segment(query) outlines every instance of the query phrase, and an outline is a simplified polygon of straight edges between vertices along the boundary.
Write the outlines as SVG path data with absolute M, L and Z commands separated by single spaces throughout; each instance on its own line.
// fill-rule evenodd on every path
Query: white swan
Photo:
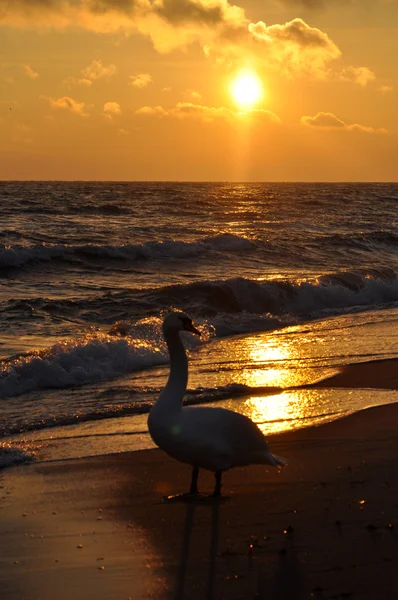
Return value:
M 200 335 L 199 331 L 194 327 L 190 318 L 181 312 L 172 312 L 165 317 L 163 324 L 163 331 L 170 355 L 170 372 L 168 381 L 148 417 L 149 432 L 154 442 L 170 456 L 180 461 L 191 465 L 193 469 L 190 492 L 193 495 L 198 493 L 197 481 L 200 468 L 215 472 L 216 483 L 213 496 L 220 496 L 222 472 L 234 467 L 255 464 L 266 464 L 274 466 L 286 466 L 286 460 L 271 453 L 263 434 L 256 424 L 244 415 L 222 408 L 198 407 L 182 407 L 183 399 L 186 389 L 188 377 L 188 363 L 186 353 L 179 334 L 184 330 Z

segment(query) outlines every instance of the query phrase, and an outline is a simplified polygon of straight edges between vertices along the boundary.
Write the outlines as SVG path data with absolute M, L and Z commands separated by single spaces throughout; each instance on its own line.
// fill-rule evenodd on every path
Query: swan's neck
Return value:
M 188 362 L 185 350 L 179 335 L 178 331 L 166 332 L 165 337 L 169 352 L 170 358 L 170 374 L 166 385 L 159 397 L 158 404 L 160 404 L 169 410 L 180 410 L 182 405 L 184 395 L 186 390 L 188 378 Z

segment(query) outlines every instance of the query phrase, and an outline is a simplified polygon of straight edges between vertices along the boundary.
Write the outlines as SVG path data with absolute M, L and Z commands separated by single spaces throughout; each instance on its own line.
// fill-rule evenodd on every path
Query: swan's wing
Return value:
M 269 452 L 266 440 L 260 429 L 248 417 L 230 410 L 220 408 L 198 407 L 187 407 L 182 410 L 180 421 L 184 442 L 197 449 L 198 454 L 214 457 L 219 456 L 226 464 L 231 462 L 231 466 L 239 464 L 248 464 L 252 462 L 261 462 L 260 457 Z M 258 455 L 259 461 L 254 458 Z

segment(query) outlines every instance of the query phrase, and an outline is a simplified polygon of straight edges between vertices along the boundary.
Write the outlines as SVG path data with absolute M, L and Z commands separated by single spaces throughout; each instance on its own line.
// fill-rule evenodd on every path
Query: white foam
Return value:
M 62 388 L 109 380 L 138 369 L 142 369 L 154 365 L 161 364 L 167 362 L 167 356 L 165 348 L 158 347 L 144 340 L 121 339 L 104 334 L 98 334 L 64 342 L 55 345 L 47 350 L 38 352 L 3 363 L 0 373 L 0 397 L 14 396 L 34 390 L 49 388 Z

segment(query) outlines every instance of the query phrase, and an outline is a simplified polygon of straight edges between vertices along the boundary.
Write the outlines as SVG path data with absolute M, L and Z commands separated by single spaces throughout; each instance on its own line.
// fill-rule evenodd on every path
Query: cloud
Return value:
M 68 78 L 64 80 L 63 84 L 69 88 L 76 85 L 81 86 L 89 87 L 91 86 L 93 82 L 89 79 L 84 78 L 80 78 L 68 77 Z
M 365 88 L 368 84 L 376 79 L 376 74 L 367 67 L 352 67 L 344 68 L 340 75 L 341 79 L 347 81 L 351 81 Z
M 35 72 L 31 67 L 30 65 L 25 65 L 24 68 L 25 73 L 27 76 L 29 78 L 33 80 L 33 79 L 37 79 L 39 77 L 39 73 Z
M 81 70 L 82 77 L 69 77 L 63 81 L 63 84 L 69 88 L 76 86 L 88 87 L 92 86 L 93 82 L 102 79 L 108 80 L 117 73 L 117 68 L 113 63 L 107 66 L 103 64 L 101 60 L 93 60 L 90 65 Z
M 378 90 L 379 91 L 384 94 L 392 92 L 394 88 L 390 85 L 383 85 L 379 87 Z
M 286 23 L 267 26 L 261 21 L 249 24 L 248 29 L 251 36 L 251 43 L 269 62 L 291 74 L 308 74 L 323 78 L 328 74 L 328 63 L 341 57 L 341 52 L 334 42 L 330 39 L 326 33 L 317 28 L 312 27 L 300 18 L 296 18 Z
M 313 128 L 328 130 L 354 131 L 366 133 L 387 133 L 387 130 L 383 128 L 376 129 L 371 127 L 357 124 L 347 124 L 332 113 L 320 112 L 314 117 L 304 116 L 300 119 L 302 124 Z
M 129 85 L 141 89 L 146 87 L 151 83 L 153 82 L 152 76 L 148 73 L 140 73 L 142 74 L 133 75 L 129 77 Z
M 197 100 L 201 100 L 202 96 L 200 93 L 195 90 L 191 89 L 187 89 L 184 94 L 185 97 L 189 100 L 193 100 L 193 101 Z
M 103 65 L 102 60 L 93 60 L 91 64 L 87 67 L 82 70 L 82 72 L 84 79 L 92 81 L 103 79 L 109 80 L 112 76 L 116 74 L 117 70 L 116 66 L 113 63 L 107 66 Z
M 72 98 L 67 96 L 56 99 L 51 97 L 47 97 L 43 96 L 42 98 L 48 101 L 51 107 L 55 109 L 63 109 L 67 110 L 76 115 L 84 117 L 88 114 L 88 110 L 92 106 L 82 102 L 78 102 Z
M 236 63 L 252 58 L 292 75 L 303 74 L 324 78 L 330 74 L 330 63 L 341 56 L 340 50 L 326 33 L 298 18 L 283 24 L 266 25 L 263 21 L 250 22 L 245 13 L 244 9 L 225 0 L 13 0 L 0 0 L 0 22 L 9 26 L 39 29 L 50 29 L 81 28 L 99 33 L 109 33 L 120 32 L 127 35 L 137 32 L 150 38 L 156 50 L 163 53 L 198 43 L 209 57 Z M 100 76 L 102 68 L 93 66 L 83 71 L 83 79 L 94 81 L 96 73 Z M 362 81 L 367 76 L 363 73 L 356 76 Z
M 325 6 L 326 2 L 326 0 L 280 0 L 280 3 L 286 5 L 302 6 L 306 8 L 310 8 L 315 9 Z M 338 1 L 334 3 L 340 3 L 344 1 L 342 0 L 336 0 Z
M 280 119 L 273 113 L 264 109 L 259 109 L 243 112 L 239 112 L 223 107 L 210 107 L 203 105 L 186 102 L 179 102 L 173 108 L 165 109 L 161 106 L 144 106 L 134 112 L 138 115 L 162 118 L 170 118 L 198 120 L 206 123 L 210 123 L 220 121 L 236 122 L 245 120 L 250 121 L 259 121 L 273 123 L 279 123 Z
M 121 114 L 121 109 L 120 105 L 116 102 L 107 102 L 104 104 L 103 111 L 103 115 L 107 118 L 111 120 L 113 119 L 113 117 Z

